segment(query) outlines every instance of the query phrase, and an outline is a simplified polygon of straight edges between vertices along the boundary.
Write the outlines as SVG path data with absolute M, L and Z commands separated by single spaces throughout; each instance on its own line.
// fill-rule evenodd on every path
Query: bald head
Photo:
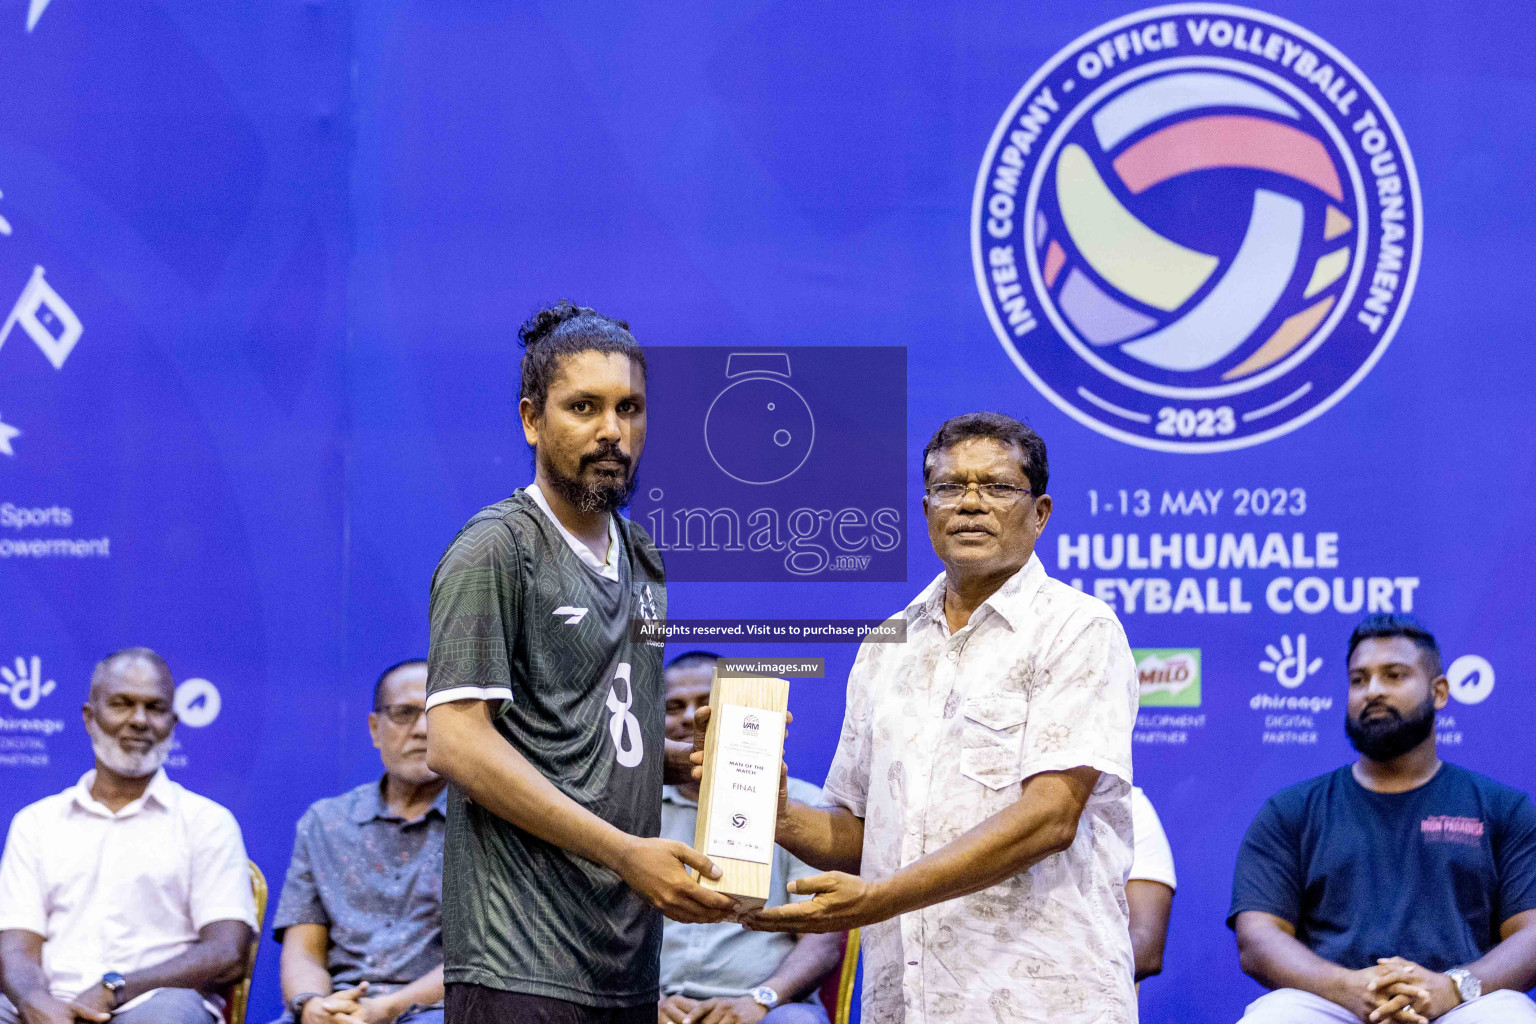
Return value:
M 140 691 L 155 689 L 168 702 L 174 701 L 174 680 L 168 665 L 158 653 L 146 647 L 132 647 L 113 652 L 100 660 L 92 672 L 89 699 L 93 702 L 107 701 L 115 692 L 126 688 Z

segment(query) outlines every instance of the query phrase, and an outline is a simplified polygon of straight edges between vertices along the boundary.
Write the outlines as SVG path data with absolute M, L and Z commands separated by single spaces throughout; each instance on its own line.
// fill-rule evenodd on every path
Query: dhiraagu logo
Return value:
M 1140 688 L 1140 707 L 1198 707 L 1201 703 L 1201 649 L 1135 648 L 1133 652 Z
M 1225 4 L 1187 3 L 1149 9 L 1102 25 L 1058 52 L 1015 96 L 992 135 L 976 183 L 972 215 L 973 267 L 986 312 L 1002 345 L 1023 374 L 1058 407 L 1097 432 L 1141 447 L 1180 452 L 1222 451 L 1257 444 L 1292 431 L 1340 401 L 1369 371 L 1388 346 L 1409 303 L 1419 265 L 1422 215 L 1418 183 L 1406 141 L 1380 93 L 1344 55 L 1306 29 L 1264 12 Z

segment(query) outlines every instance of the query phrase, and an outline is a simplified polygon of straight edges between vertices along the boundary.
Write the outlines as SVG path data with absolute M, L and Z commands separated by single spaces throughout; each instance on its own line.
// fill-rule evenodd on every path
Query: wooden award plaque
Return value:
M 711 715 L 704 753 L 695 846 L 715 863 L 723 873 L 719 879 L 698 878 L 703 887 L 734 897 L 738 915 L 763 907 L 769 895 L 789 685 L 787 679 L 721 676 L 717 667 L 710 698 Z

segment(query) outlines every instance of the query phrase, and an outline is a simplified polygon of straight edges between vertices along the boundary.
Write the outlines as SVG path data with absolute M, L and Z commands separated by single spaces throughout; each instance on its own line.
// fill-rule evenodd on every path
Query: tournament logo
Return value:
M 1307 30 L 1265 12 L 1225 4 L 1187 3 L 1148 9 L 1096 28 L 1056 54 L 1020 90 L 996 127 L 978 175 L 972 210 L 972 255 L 977 284 L 995 333 L 1021 372 L 1059 408 L 1101 434 L 1146 448 L 1184 452 L 1222 451 L 1263 443 L 1313 420 L 1349 393 L 1385 352 L 1408 306 L 1420 261 L 1422 212 L 1414 162 L 1395 118 L 1376 89 L 1345 56 Z

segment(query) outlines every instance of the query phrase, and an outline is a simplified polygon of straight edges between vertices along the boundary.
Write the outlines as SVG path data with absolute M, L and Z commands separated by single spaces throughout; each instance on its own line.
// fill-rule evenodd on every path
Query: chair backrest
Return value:
M 225 1015 L 227 1024 L 245 1024 L 245 1020 L 256 961 L 260 945 L 269 893 L 267 882 L 259 867 L 253 862 L 248 862 L 256 911 L 256 931 L 248 950 L 243 975 L 230 989 Z
M 837 977 L 835 1001 L 829 1004 L 824 997 L 824 1005 L 833 1024 L 848 1024 L 851 1018 L 853 994 L 858 971 L 861 941 L 860 932 L 857 928 L 847 933 L 846 941 L 841 969 Z

